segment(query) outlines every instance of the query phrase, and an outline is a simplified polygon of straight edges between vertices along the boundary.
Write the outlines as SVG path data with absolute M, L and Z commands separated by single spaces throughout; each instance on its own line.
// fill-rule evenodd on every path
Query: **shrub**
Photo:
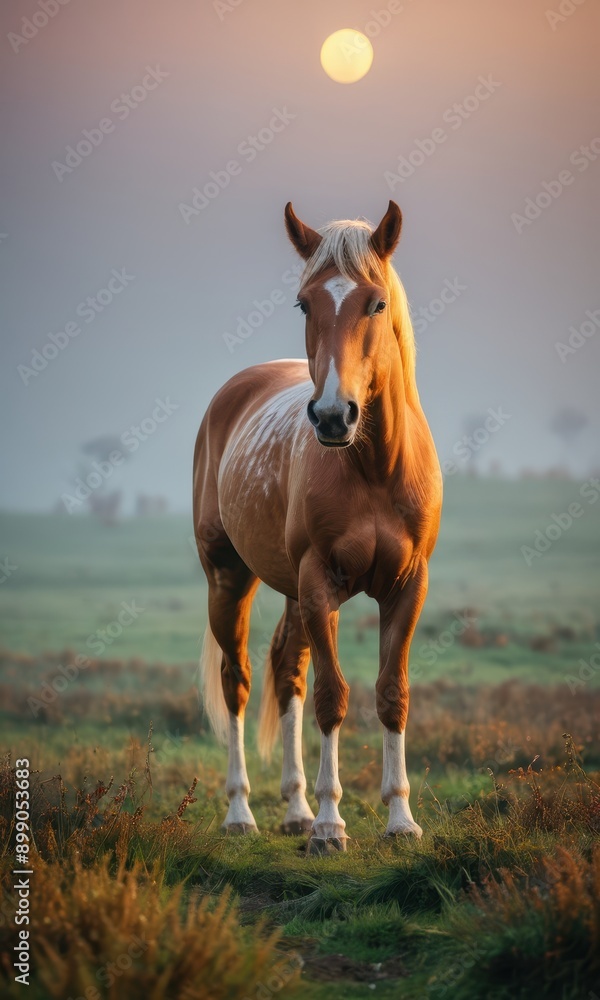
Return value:
M 589 859 L 579 852 L 571 853 L 564 847 L 557 848 L 553 857 L 544 858 L 538 875 L 521 878 L 513 872 L 503 871 L 501 879 L 489 881 L 484 887 L 473 886 L 467 895 L 467 902 L 456 909 L 450 918 L 451 932 L 477 956 L 459 983 L 454 984 L 452 996 L 458 999 L 481 995 L 496 998 L 530 996 L 578 1000 L 596 987 L 600 978 L 600 846 L 596 846 Z
M 123 864 L 112 877 L 106 857 L 87 868 L 77 861 L 70 865 L 47 864 L 35 858 L 31 900 L 32 986 L 30 996 L 61 1000 L 84 997 L 88 1000 L 150 1000 L 233 1000 L 256 993 L 262 984 L 277 980 L 278 988 L 296 979 L 299 961 L 292 955 L 284 957 L 276 951 L 277 934 L 268 934 L 262 924 L 254 927 L 251 935 L 240 925 L 229 889 L 218 898 L 197 895 L 183 902 L 183 885 L 169 892 L 159 878 L 147 873 L 140 864 L 127 871 Z M 14 987 L 12 965 L 13 929 L 0 927 L 0 980 L 2 996 L 16 996 L 22 986 Z

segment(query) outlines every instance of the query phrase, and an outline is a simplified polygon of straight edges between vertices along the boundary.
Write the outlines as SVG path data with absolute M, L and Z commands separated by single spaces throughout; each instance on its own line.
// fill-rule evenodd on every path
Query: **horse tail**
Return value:
M 207 625 L 205 633 L 200 661 L 200 686 L 203 696 L 205 710 L 212 728 L 218 740 L 224 744 L 227 740 L 229 725 L 229 715 L 223 692 L 221 676 L 221 668 L 223 653 L 215 638 L 209 625 Z
M 279 732 L 279 708 L 275 690 L 275 681 L 271 649 L 266 658 L 259 716 L 257 741 L 259 754 L 263 760 L 269 761 L 275 741 Z

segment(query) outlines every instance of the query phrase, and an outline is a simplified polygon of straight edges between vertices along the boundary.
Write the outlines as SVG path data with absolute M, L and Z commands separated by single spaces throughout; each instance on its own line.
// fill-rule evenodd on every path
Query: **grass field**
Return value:
M 457 478 L 448 481 L 441 539 L 431 565 L 430 595 L 412 648 L 412 703 L 406 739 L 414 815 L 426 831 L 420 844 L 383 839 L 385 809 L 380 802 L 381 735 L 372 706 L 378 641 L 372 602 L 358 598 L 342 609 L 341 662 L 351 685 L 351 705 L 341 738 L 342 811 L 351 838 L 346 856 L 307 858 L 305 838 L 285 838 L 278 832 L 284 811 L 278 795 L 280 750 L 266 766 L 253 751 L 257 696 L 250 700 L 248 764 L 259 837 L 223 838 L 225 754 L 206 729 L 195 688 L 198 642 L 206 620 L 206 592 L 185 517 L 126 521 L 110 530 L 86 518 L 0 515 L 0 555 L 16 567 L 0 586 L 0 719 L 1 723 L 0 826 L 2 898 L 0 917 L 0 994 L 18 997 L 12 971 L 14 893 L 11 879 L 16 758 L 31 760 L 35 854 L 32 903 L 32 1000 L 151 998 L 157 1000 L 379 997 L 478 998 L 550 997 L 567 1000 L 600 996 L 600 732 L 599 603 L 600 505 L 589 505 L 530 567 L 520 550 L 579 497 L 579 484 L 553 481 L 515 483 Z M 250 643 L 259 688 L 263 654 L 281 609 L 281 598 L 262 588 L 257 599 Z M 309 706 L 305 737 L 309 801 L 318 765 L 318 735 Z M 116 626 L 123 603 L 134 609 L 130 624 Z M 74 670 L 75 656 L 84 654 L 85 668 Z
M 533 545 L 535 535 L 579 498 L 579 484 L 559 481 L 512 482 L 454 477 L 447 481 L 441 535 L 430 566 L 430 592 L 413 645 L 412 678 L 431 681 L 440 676 L 496 683 L 513 676 L 523 680 L 560 680 L 568 664 L 590 652 L 597 637 L 600 584 L 597 568 L 600 548 L 600 504 L 584 505 L 584 514 L 528 567 L 520 547 Z M 206 586 L 192 541 L 192 521 L 184 517 L 126 520 L 111 529 L 85 517 L 0 514 L 0 555 L 18 567 L 0 587 L 0 632 L 5 648 L 34 654 L 71 648 L 86 654 L 98 652 L 87 645 L 88 639 L 115 620 L 123 602 L 134 602 L 145 611 L 100 655 L 139 658 L 172 664 L 196 661 L 206 620 Z M 361 594 L 342 609 L 340 642 L 342 666 L 348 678 L 373 682 L 377 665 L 377 630 L 359 624 L 377 611 L 374 603 Z M 262 586 L 255 602 L 251 647 L 256 670 L 261 670 L 264 646 L 268 644 L 282 608 L 282 598 Z M 434 640 L 448 629 L 461 627 L 456 616 L 466 608 L 474 626 L 467 638 L 483 644 L 470 647 L 457 641 L 442 649 Z M 533 642 L 544 655 L 534 655 Z

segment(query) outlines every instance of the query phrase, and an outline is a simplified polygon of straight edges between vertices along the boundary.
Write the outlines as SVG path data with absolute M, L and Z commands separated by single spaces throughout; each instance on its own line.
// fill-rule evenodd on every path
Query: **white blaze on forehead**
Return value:
M 358 285 L 354 281 L 341 275 L 338 275 L 328 280 L 323 287 L 329 292 L 333 299 L 337 316 L 344 300 L 347 296 Z

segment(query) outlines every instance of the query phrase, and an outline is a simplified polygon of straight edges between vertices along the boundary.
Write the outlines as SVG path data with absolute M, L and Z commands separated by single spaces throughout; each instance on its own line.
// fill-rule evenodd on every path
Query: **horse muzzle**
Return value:
M 316 437 L 320 444 L 326 447 L 347 447 L 353 443 L 360 416 L 359 406 L 353 401 L 340 402 L 333 406 L 325 406 L 319 401 L 310 400 L 307 409 L 308 419 L 314 428 Z

